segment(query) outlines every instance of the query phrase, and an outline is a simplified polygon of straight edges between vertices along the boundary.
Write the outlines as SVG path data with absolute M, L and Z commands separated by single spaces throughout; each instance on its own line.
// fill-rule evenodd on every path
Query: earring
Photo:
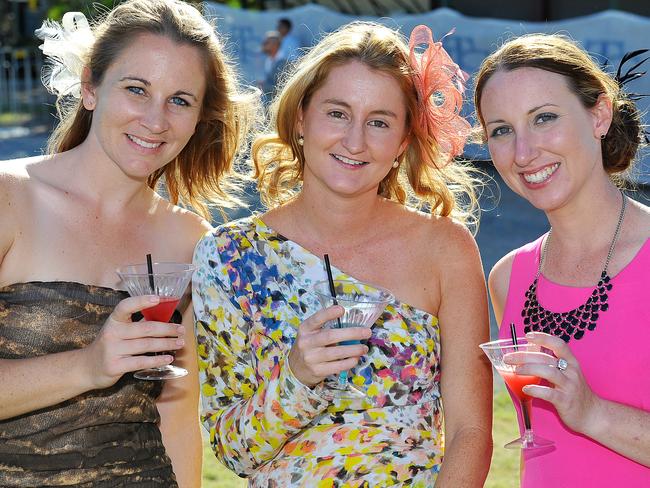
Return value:
M 298 145 L 303 146 L 304 144 L 304 138 L 301 134 L 298 138 Z
M 396 157 L 392 165 L 393 168 L 398 168 L 400 163 L 399 162 L 397 158 Z
M 600 139 L 603 140 L 606 138 L 606 134 L 604 133 L 600 135 Z

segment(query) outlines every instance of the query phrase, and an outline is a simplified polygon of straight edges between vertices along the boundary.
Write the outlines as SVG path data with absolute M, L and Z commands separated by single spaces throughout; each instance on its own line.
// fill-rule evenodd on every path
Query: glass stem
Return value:
M 520 402 L 525 429 L 527 431 L 531 431 L 531 426 L 530 413 L 532 406 L 532 399 L 529 398 Z

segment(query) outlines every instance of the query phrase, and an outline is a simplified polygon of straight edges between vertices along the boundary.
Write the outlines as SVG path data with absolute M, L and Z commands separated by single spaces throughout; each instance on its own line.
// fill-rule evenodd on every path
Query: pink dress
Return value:
M 613 287 L 609 295 L 609 310 L 601 312 L 594 331 L 586 330 L 582 339 L 571 338 L 569 345 L 580 364 L 586 379 L 595 393 L 603 398 L 650 412 L 650 238 L 645 243 L 631 262 L 611 280 Z M 552 405 L 546 401 L 533 399 L 532 424 L 534 432 L 556 443 L 553 449 L 525 451 L 521 486 L 525 488 L 550 487 L 590 487 L 650 487 L 650 469 L 621 455 L 586 437 L 572 431 L 563 424 Z M 513 264 L 503 318 L 499 334 L 501 338 L 509 337 L 509 322 L 515 322 L 518 337 L 525 334 L 521 312 L 525 301 L 525 293 L 535 277 L 540 253 L 542 238 L 517 249 Z M 569 311 L 584 303 L 593 289 L 562 286 L 545 279 L 543 275 L 539 278 L 537 294 L 540 305 L 553 312 Z M 520 428 L 523 429 L 519 407 L 516 401 Z

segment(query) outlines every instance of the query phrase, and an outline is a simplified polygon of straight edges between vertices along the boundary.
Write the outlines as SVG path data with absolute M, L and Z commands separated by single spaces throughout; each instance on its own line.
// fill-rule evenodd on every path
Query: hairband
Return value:
M 461 70 L 442 46 L 442 41 L 434 42 L 431 30 L 427 26 L 419 25 L 413 29 L 409 42 L 409 58 L 412 71 L 412 78 L 418 94 L 419 118 L 416 122 L 420 130 L 430 135 L 438 144 L 446 159 L 439 167 L 443 167 L 455 157 L 462 154 L 465 143 L 471 129 L 470 125 L 460 114 L 463 102 L 463 94 L 468 75 Z M 421 44 L 427 44 L 425 50 L 416 54 L 415 47 Z M 454 32 L 453 28 L 443 39 Z
M 55 21 L 45 20 L 42 25 L 35 33 L 44 42 L 39 47 L 47 58 L 47 65 L 43 68 L 42 81 L 48 91 L 59 96 L 71 95 L 77 98 L 81 98 L 80 83 L 82 71 L 87 62 L 87 56 L 94 43 L 95 38 L 84 14 L 80 12 L 67 12 L 62 19 L 61 24 Z

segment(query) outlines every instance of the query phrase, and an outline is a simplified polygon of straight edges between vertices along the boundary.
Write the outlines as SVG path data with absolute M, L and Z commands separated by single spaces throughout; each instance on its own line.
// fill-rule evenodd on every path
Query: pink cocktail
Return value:
M 554 443 L 535 434 L 532 429 L 530 413 L 532 409 L 532 398 L 523 392 L 523 387 L 527 385 L 536 385 L 541 383 L 541 379 L 537 376 L 516 374 L 516 365 L 507 359 L 513 360 L 518 356 L 518 360 L 524 360 L 527 355 L 544 355 L 552 357 L 551 351 L 537 344 L 530 343 L 524 338 L 517 338 L 517 343 L 513 344 L 511 339 L 503 339 L 489 342 L 479 345 L 488 357 L 492 364 L 502 377 L 508 388 L 520 402 L 524 426 L 524 431 L 520 438 L 507 443 L 504 447 L 512 449 L 532 449 L 550 447 Z
M 541 383 L 541 379 L 537 376 L 517 374 L 513 372 L 504 370 L 497 370 L 500 374 L 510 391 L 521 401 L 526 401 L 532 399 L 523 392 L 523 387 L 529 385 L 537 385 Z
M 141 312 L 145 319 L 146 320 L 151 321 L 168 322 L 171 318 L 176 307 L 180 301 L 180 297 L 161 297 L 160 301 L 157 305 L 142 310 Z
M 161 298 L 157 305 L 141 310 L 143 316 L 147 321 L 169 322 L 183 294 L 187 288 L 195 268 L 192 264 L 164 262 L 160 263 L 153 262 L 150 270 L 147 264 L 128 265 L 118 269 L 117 273 L 131 296 L 150 295 L 157 295 Z M 176 378 L 187 375 L 188 371 L 183 368 L 169 364 L 164 366 L 137 371 L 133 374 L 135 378 L 147 380 L 160 380 Z

